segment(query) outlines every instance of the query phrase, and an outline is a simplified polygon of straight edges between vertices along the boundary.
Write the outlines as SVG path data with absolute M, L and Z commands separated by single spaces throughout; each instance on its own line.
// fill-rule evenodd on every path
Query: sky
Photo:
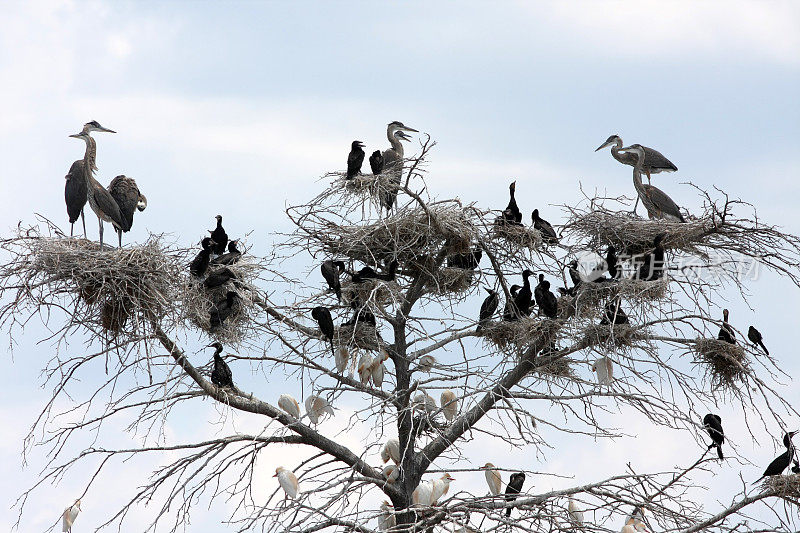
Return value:
M 343 168 L 351 140 L 358 138 L 370 149 L 385 146 L 385 123 L 396 119 L 430 134 L 438 143 L 430 157 L 428 183 L 432 196 L 455 196 L 490 208 L 506 205 L 508 181 L 516 177 L 519 202 L 538 206 L 554 224 L 559 224 L 557 205 L 573 200 L 580 189 L 631 195 L 630 175 L 605 152 L 593 152 L 611 133 L 658 149 L 678 165 L 678 173 L 661 179 L 679 205 L 697 211 L 701 201 L 683 181 L 721 188 L 756 205 L 762 219 L 800 234 L 800 152 L 800 5 L 790 2 L 428 2 L 82 2 L 54 1 L 0 3 L 0 151 L 3 173 L 0 200 L 0 235 L 8 235 L 18 222 L 32 223 L 37 212 L 67 227 L 62 180 L 71 162 L 83 155 L 83 143 L 67 137 L 92 118 L 119 133 L 98 138 L 101 182 L 121 173 L 134 177 L 150 202 L 125 240 L 139 243 L 150 233 L 168 233 L 187 246 L 197 241 L 221 212 L 228 227 L 248 232 L 253 254 L 268 251 L 274 232 L 288 229 L 284 207 L 316 196 L 323 173 Z M 52 347 L 37 343 L 45 329 L 34 323 L 4 357 L 6 385 L 0 389 L 0 420 L 8 430 L 0 446 L 0 503 L 10 506 L 23 488 L 38 478 L 42 456 L 21 467 L 22 438 L 49 396 L 40 373 Z M 612 472 L 631 460 L 644 470 L 685 463 L 685 447 L 696 447 L 692 437 L 652 430 L 646 422 L 632 418 L 625 429 L 638 437 L 607 442 L 554 441 L 560 453 L 534 459 L 539 470 L 603 473 L 598 456 Z M 757 321 L 767 343 L 789 375 L 798 375 L 800 363 L 794 356 L 798 289 L 767 273 L 751 284 L 750 308 L 733 294 L 724 295 L 734 322 Z M 68 479 L 31 500 L 19 530 L 43 530 L 54 522 L 82 480 Z M 85 506 L 99 510 L 115 503 L 127 487 L 140 482 L 141 464 L 118 465 L 114 478 L 104 480 Z M 774 455 L 774 442 L 762 432 L 755 444 L 741 433 L 738 452 L 760 466 Z M 199 513 L 191 531 L 216 531 L 225 510 L 216 505 Z M 216 434 L 220 427 L 208 421 L 172 427 L 177 439 Z M 719 488 L 737 477 L 721 473 L 703 481 L 710 488 L 703 500 L 713 510 Z M 741 413 L 723 401 L 717 408 L 734 428 L 741 427 Z M 87 531 L 101 522 L 100 513 L 85 512 L 78 520 Z M 496 453 L 512 462 L 528 457 L 494 443 Z M 779 389 L 798 406 L 800 393 L 793 382 Z M 13 524 L 15 512 L 0 514 L 0 528 Z M 90 236 L 97 236 L 94 215 L 86 216 Z M 478 474 L 462 481 L 465 485 L 483 482 Z M 756 466 L 743 465 L 748 475 L 758 474 Z M 216 410 L 205 404 L 210 419 Z

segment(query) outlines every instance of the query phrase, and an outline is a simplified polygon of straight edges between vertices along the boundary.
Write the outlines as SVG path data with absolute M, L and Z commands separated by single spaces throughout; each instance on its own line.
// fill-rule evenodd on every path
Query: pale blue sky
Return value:
M 3 235 L 37 211 L 66 226 L 62 178 L 84 145 L 66 137 L 92 118 L 120 133 L 99 138 L 101 182 L 121 172 L 136 178 L 151 203 L 126 240 L 143 240 L 149 231 L 175 233 L 185 245 L 196 241 L 218 211 L 226 215 L 226 226 L 254 230 L 250 239 L 256 253 L 273 241 L 268 232 L 287 227 L 281 213 L 286 204 L 310 198 L 324 172 L 343 168 L 350 141 L 359 138 L 372 150 L 385 144 L 385 123 L 397 119 L 431 135 L 439 143 L 430 160 L 429 186 L 435 195 L 453 195 L 494 208 L 505 204 L 509 178 L 517 178 L 521 201 L 530 206 L 570 202 L 579 187 L 631 194 L 630 175 L 605 153 L 592 151 L 611 133 L 660 149 L 680 167 L 677 175 L 660 178 L 673 197 L 691 210 L 700 201 L 681 181 L 690 179 L 703 187 L 716 185 L 757 205 L 762 218 L 799 234 L 800 160 L 800 6 L 789 2 L 579 2 L 527 3 L 339 2 L 267 3 L 49 1 L 0 4 L 0 153 L 3 163 L 0 226 Z M 49 394 L 36 386 L 49 347 L 35 344 L 40 328 L 32 327 L 12 356 L 6 355 L 6 384 L 0 392 L 0 418 L 12 433 L 0 445 L 0 473 L 6 480 L 34 481 L 38 462 L 20 471 L 21 437 Z M 752 285 L 752 302 L 768 345 L 792 374 L 800 371 L 795 352 L 797 289 L 768 276 Z M 71 498 L 69 480 L 32 503 L 21 530 L 43 529 Z M 22 486 L 6 481 L 0 490 L 0 502 L 10 505 Z M 742 329 L 753 316 L 739 300 L 729 304 Z M 637 453 L 636 444 L 615 442 L 614 458 Z M 654 466 L 672 467 L 675 455 L 663 450 Z M 760 455 L 741 444 L 753 461 L 770 460 L 772 445 Z M 100 519 L 87 513 L 79 519 L 87 530 Z M 120 479 L 137 480 L 135 468 L 121 470 Z M 97 236 L 96 220 L 88 215 L 89 236 Z M 796 385 L 784 389 L 800 401 Z M 192 531 L 217 530 L 213 523 Z M 95 495 L 88 507 L 102 508 Z M 613 453 L 598 443 L 596 453 Z

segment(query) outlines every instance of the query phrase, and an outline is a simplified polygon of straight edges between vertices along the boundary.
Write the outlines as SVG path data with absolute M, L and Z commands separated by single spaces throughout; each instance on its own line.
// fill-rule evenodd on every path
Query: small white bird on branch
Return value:
M 339 374 L 343 374 L 347 367 L 349 360 L 350 355 L 348 349 L 344 346 L 340 346 L 335 352 L 335 368 Z
M 569 515 L 573 522 L 577 524 L 583 524 L 584 519 L 583 515 L 583 511 L 579 509 L 579 508 L 571 495 L 570 494 L 568 502 L 568 511 Z
M 449 424 L 454 419 L 458 413 L 458 402 L 456 398 L 456 394 L 452 390 L 448 389 L 441 393 L 440 400 L 444 415 Z
M 299 490 L 299 486 L 297 478 L 293 472 L 282 467 L 276 468 L 276 474 L 272 477 L 277 477 L 280 485 L 288 497 L 295 499 L 297 496 Z
M 81 500 L 77 499 L 74 504 L 64 510 L 62 514 L 62 531 L 67 533 L 71 533 L 73 524 L 78 515 L 81 510 Z
M 400 464 L 402 459 L 400 451 L 400 446 L 399 439 L 395 438 L 390 438 L 384 445 L 381 451 L 381 458 L 384 463 L 388 462 L 390 459 L 396 464 Z
M 488 461 L 483 467 L 485 470 L 485 475 L 488 486 L 492 495 L 496 496 L 500 494 L 502 490 L 502 478 L 500 472 L 496 469 L 495 465 Z
M 596 360 L 592 366 L 592 371 L 596 373 L 598 382 L 601 385 L 611 385 L 614 379 L 613 370 L 613 363 L 610 357 L 605 356 Z
M 430 355 L 424 355 L 419 359 L 418 366 L 418 370 L 430 373 L 436 363 L 436 359 Z
M 382 472 L 383 476 L 387 479 L 387 483 L 391 484 L 395 482 L 399 477 L 400 470 L 397 465 L 388 465 L 382 468 Z
M 412 505 L 426 507 L 431 506 L 433 499 L 433 481 L 425 481 L 420 483 L 412 493 Z
M 307 414 L 311 422 L 316 425 L 323 416 L 327 414 L 334 417 L 334 412 L 328 401 L 317 395 L 311 395 L 306 399 L 305 404 Z
M 369 354 L 365 353 L 365 354 L 361 356 L 357 370 L 359 375 L 360 380 L 364 385 L 368 385 L 371 379 L 372 375 L 372 370 L 373 358 Z
M 394 508 L 392 504 L 387 501 L 383 501 L 380 507 L 380 514 L 378 518 L 378 527 L 379 531 L 388 531 L 396 526 L 396 519 L 394 515 Z
M 437 406 L 434 398 L 430 396 L 427 392 L 421 391 L 416 394 L 412 402 L 413 410 L 424 411 L 429 415 L 437 409 Z
M 449 473 L 445 473 L 437 480 L 433 480 L 432 484 L 431 505 L 435 505 L 441 497 L 447 494 L 449 490 L 450 482 L 456 478 L 451 477 Z
M 298 420 L 301 416 L 299 403 L 290 395 L 286 394 L 282 394 L 279 398 L 278 403 L 278 407 L 286 412 L 290 416 Z
M 384 380 L 385 368 L 384 363 L 389 357 L 388 353 L 383 349 L 381 355 L 373 360 L 371 368 L 371 377 L 374 387 L 381 388 Z

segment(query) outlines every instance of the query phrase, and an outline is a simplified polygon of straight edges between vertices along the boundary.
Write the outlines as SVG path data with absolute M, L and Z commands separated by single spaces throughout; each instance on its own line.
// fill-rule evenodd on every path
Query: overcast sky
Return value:
M 228 227 L 249 231 L 254 253 L 267 250 L 274 230 L 285 229 L 284 206 L 314 197 L 323 173 L 343 168 L 350 142 L 358 137 L 372 150 L 385 145 L 385 123 L 395 119 L 428 133 L 439 143 L 430 158 L 428 183 L 433 194 L 453 196 L 491 208 L 505 205 L 508 181 L 517 178 L 520 203 L 551 213 L 551 222 L 559 223 L 557 205 L 576 198 L 578 187 L 631 195 L 630 172 L 595 148 L 612 133 L 658 149 L 679 166 L 678 174 L 658 179 L 678 203 L 691 211 L 701 204 L 684 179 L 708 188 L 715 185 L 756 205 L 762 218 L 800 234 L 800 153 L 800 4 L 788 2 L 639 2 L 468 3 L 399 2 L 239 3 L 185 2 L 5 2 L 0 5 L 0 148 L 2 159 L 1 234 L 41 213 L 67 228 L 62 179 L 72 161 L 83 155 L 83 143 L 67 137 L 92 118 L 120 133 L 100 137 L 99 179 L 104 183 L 119 172 L 135 177 L 150 203 L 125 240 L 142 241 L 149 232 L 168 232 L 188 246 L 222 213 Z M 23 436 L 49 396 L 38 375 L 52 349 L 39 341 L 44 329 L 33 324 L 14 351 L 5 355 L 5 384 L 0 390 L 0 421 L 7 430 L 0 442 L 0 503 L 10 506 L 23 487 L 36 480 L 43 458 L 34 456 L 23 471 L 20 458 Z M 528 468 L 553 472 L 580 472 L 579 479 L 596 479 L 632 461 L 639 470 L 669 468 L 697 455 L 692 436 L 658 431 L 633 417 L 625 429 L 639 437 L 611 442 L 556 441 L 560 452 L 534 457 L 516 452 L 506 460 L 503 445 L 492 444 L 497 463 L 529 460 Z M 757 322 L 770 348 L 791 375 L 800 371 L 796 347 L 798 289 L 767 274 L 751 285 L 753 311 L 730 293 L 731 318 L 740 329 Z M 79 523 L 83 532 L 100 523 L 125 487 L 143 481 L 136 465 L 124 465 L 88 495 Z M 31 501 L 21 531 L 39 531 L 51 524 L 85 480 L 68 478 Z M 761 432 L 760 447 L 729 429 L 740 454 L 760 466 L 776 453 L 771 439 Z M 215 409 L 205 404 L 210 419 L 171 428 L 182 439 L 216 434 Z M 710 488 L 703 500 L 713 511 L 720 490 L 737 478 L 724 474 L 701 481 Z M 191 531 L 216 531 L 225 511 L 218 505 L 192 525 Z M 741 412 L 723 401 L 717 409 L 732 427 L 740 427 Z M 800 406 L 797 384 L 789 383 L 779 389 Z M 7 530 L 14 518 L 10 512 L 0 516 L 0 528 Z M 755 479 L 762 467 L 744 466 L 747 479 Z M 482 475 L 463 477 L 464 486 L 482 483 Z M 87 215 L 90 236 L 97 237 L 95 216 Z M 262 426 L 245 419 L 237 429 Z

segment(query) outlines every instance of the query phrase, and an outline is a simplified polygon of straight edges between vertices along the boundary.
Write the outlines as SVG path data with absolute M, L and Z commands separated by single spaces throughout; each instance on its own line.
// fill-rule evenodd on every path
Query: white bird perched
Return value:
M 298 480 L 293 472 L 282 467 L 277 467 L 276 474 L 272 477 L 277 477 L 281 487 L 290 498 L 295 499 L 297 496 L 299 488 Z
M 374 385 L 379 388 L 381 387 L 384 379 L 385 369 L 383 362 L 387 360 L 389 357 L 388 353 L 384 350 L 382 350 L 381 356 L 374 358 L 371 368 L 371 378 Z
M 429 395 L 424 390 L 416 394 L 412 402 L 414 410 L 423 410 L 430 414 L 437 409 L 437 406 L 434 398 Z
M 306 411 L 310 421 L 314 424 L 317 424 L 320 418 L 327 414 L 333 417 L 334 413 L 333 409 L 327 401 L 317 395 L 311 395 L 306 399 L 305 404 Z
M 424 355 L 419 359 L 418 368 L 421 371 L 426 372 L 430 372 L 435 364 L 436 364 L 436 360 L 433 356 L 429 355 Z
M 494 464 L 487 462 L 483 467 L 485 470 L 485 475 L 491 494 L 496 496 L 500 494 L 502 489 L 502 477 L 498 470 L 496 469 Z
M 614 379 L 613 372 L 613 361 L 608 357 L 604 356 L 596 360 L 592 367 L 592 371 L 596 372 L 598 383 L 602 385 L 611 385 Z
M 450 482 L 455 479 L 448 474 L 450 473 L 446 473 L 441 476 L 441 478 L 432 482 L 432 492 L 431 503 L 432 505 L 436 504 L 441 497 L 447 494 L 449 490 Z
M 636 505 L 628 518 L 626 524 L 623 529 L 623 533 L 631 533 L 635 532 L 646 533 L 650 533 L 644 522 L 644 513 L 642 508 Z M 632 528 L 626 531 L 625 528 Z
M 292 417 L 296 419 L 300 419 L 300 407 L 298 402 L 290 395 L 286 394 L 282 394 L 279 398 L 278 403 L 278 407 L 283 410 Z
M 391 459 L 395 464 L 399 464 L 402 460 L 400 450 L 400 444 L 398 438 L 392 438 L 387 441 L 384 445 L 381 451 L 381 457 L 384 463 L 388 462 Z
M 357 369 L 361 382 L 366 385 L 369 384 L 372 374 L 372 368 L 373 358 L 369 354 L 365 353 L 359 360 L 359 364 Z
M 73 524 L 79 513 L 81 509 L 81 500 L 77 499 L 74 504 L 69 507 L 65 509 L 62 515 L 62 532 L 71 532 Z
M 631 525 L 627 524 L 622 528 L 620 533 L 636 533 L 636 532 L 635 528 Z
M 412 503 L 417 506 L 422 506 L 427 507 L 432 504 L 433 484 L 431 481 L 426 481 L 420 483 L 412 493 Z
M 452 422 L 452 421 L 458 413 L 458 402 L 456 398 L 456 394 L 451 390 L 447 389 L 441 393 L 440 400 L 444 415 L 448 422 Z
M 583 511 L 579 509 L 572 496 L 570 494 L 568 502 L 568 512 L 571 519 L 577 524 L 583 524 L 584 519 L 583 516 Z
M 383 501 L 380 507 L 381 512 L 378 518 L 378 527 L 379 531 L 387 531 L 396 526 L 396 522 L 393 505 L 387 501 Z
M 335 365 L 336 369 L 339 374 L 343 374 L 347 367 L 349 360 L 349 353 L 348 349 L 344 346 L 340 346 L 335 353 Z
M 399 477 L 400 471 L 398 465 L 388 465 L 382 468 L 382 472 L 388 483 L 394 483 Z

